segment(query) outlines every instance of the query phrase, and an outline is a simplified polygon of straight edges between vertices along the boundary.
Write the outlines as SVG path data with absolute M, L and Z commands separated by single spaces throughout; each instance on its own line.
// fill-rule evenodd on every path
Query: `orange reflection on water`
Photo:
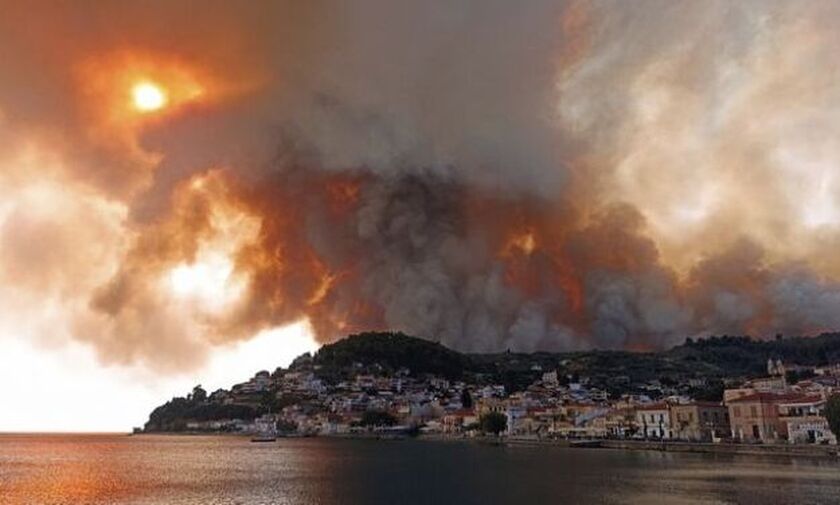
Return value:
M 11 467 L 12 473 L 0 479 L 0 496 L 4 505 L 29 505 L 35 503 L 56 504 L 109 503 L 131 494 L 131 486 L 124 468 L 114 460 L 114 456 L 123 451 L 116 445 L 99 441 L 90 436 L 80 435 L 74 436 L 58 435 L 52 436 L 19 435 L 4 439 L 4 444 L 18 444 L 20 451 L 12 451 L 18 459 L 17 465 Z M 20 469 L 20 474 L 16 474 L 15 469 Z

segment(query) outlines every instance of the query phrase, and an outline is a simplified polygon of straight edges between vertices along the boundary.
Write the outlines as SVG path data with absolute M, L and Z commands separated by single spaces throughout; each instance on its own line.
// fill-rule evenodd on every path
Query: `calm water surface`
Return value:
M 256 504 L 347 505 L 368 504 L 492 504 L 735 503 L 840 503 L 840 462 L 769 457 L 728 456 L 542 447 L 499 447 L 453 442 L 304 439 L 282 440 L 273 444 L 255 444 L 239 437 L 210 437 L 87 435 L 0 435 L 0 501 L 3 505 L 32 504 L 173 504 L 177 505 Z

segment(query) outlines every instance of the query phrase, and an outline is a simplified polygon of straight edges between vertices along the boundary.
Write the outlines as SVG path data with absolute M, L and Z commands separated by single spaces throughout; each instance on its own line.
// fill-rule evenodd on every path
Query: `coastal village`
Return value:
M 299 357 L 289 368 L 258 372 L 251 380 L 208 394 L 198 386 L 185 401 L 216 408 L 213 415 L 180 419 L 178 426 L 147 424 L 146 431 L 274 433 L 280 436 L 401 436 L 408 433 L 459 438 L 479 436 L 483 430 L 482 420 L 489 415 L 504 419 L 494 431 L 500 436 L 515 439 L 614 439 L 756 444 L 837 444 L 825 415 L 826 403 L 833 392 L 840 391 L 840 366 L 805 366 L 769 359 L 765 376 L 742 380 L 726 380 L 721 401 L 700 400 L 685 394 L 688 384 L 665 384 L 657 379 L 633 386 L 637 393 L 612 394 L 593 385 L 587 376 L 564 375 L 557 370 L 531 365 L 536 380 L 519 391 L 509 392 L 504 385 L 485 381 L 452 380 L 437 374 L 414 374 L 408 367 L 389 371 L 375 363 L 353 363 L 342 380 L 326 381 L 319 374 L 320 365 L 309 354 Z M 236 418 L 236 412 L 247 413 Z

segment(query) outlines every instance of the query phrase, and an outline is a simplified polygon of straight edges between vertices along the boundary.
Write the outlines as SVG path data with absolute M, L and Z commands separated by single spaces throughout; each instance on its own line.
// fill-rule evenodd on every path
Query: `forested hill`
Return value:
M 382 332 L 354 334 L 332 344 L 325 345 L 314 355 L 314 361 L 323 375 L 339 376 L 344 375 L 358 365 L 378 365 L 387 373 L 393 373 L 405 368 L 415 374 L 432 374 L 451 379 L 458 378 L 473 367 L 473 362 L 469 355 L 463 354 L 427 340 L 407 336 L 401 333 Z
M 814 337 L 777 338 L 769 340 L 757 340 L 741 336 L 724 336 L 693 340 L 687 339 L 685 343 L 668 350 L 659 352 L 593 351 L 561 353 L 538 352 L 532 353 L 509 352 L 486 354 L 466 354 L 451 350 L 437 343 L 396 333 L 361 333 L 325 346 L 314 355 L 312 362 L 317 365 L 317 374 L 328 380 L 342 378 L 357 372 L 358 367 L 378 366 L 385 372 L 394 372 L 401 368 L 409 369 L 412 375 L 433 374 L 451 378 L 462 378 L 480 376 L 494 379 L 509 386 L 524 384 L 543 371 L 558 370 L 563 375 L 584 375 L 595 379 L 620 376 L 631 382 L 661 379 L 679 382 L 687 378 L 708 379 L 757 376 L 765 372 L 768 359 L 780 360 L 788 364 L 819 365 L 840 362 L 840 333 L 829 333 Z
M 768 358 L 778 359 L 786 363 L 810 366 L 817 366 L 840 362 L 840 333 L 826 333 L 813 337 L 792 337 L 784 338 L 780 335 L 771 340 L 754 340 L 748 337 L 735 337 L 727 336 L 693 340 L 689 339 L 683 344 L 663 353 L 671 358 L 686 361 L 697 361 L 712 364 L 729 374 L 750 373 L 760 373 L 765 370 Z

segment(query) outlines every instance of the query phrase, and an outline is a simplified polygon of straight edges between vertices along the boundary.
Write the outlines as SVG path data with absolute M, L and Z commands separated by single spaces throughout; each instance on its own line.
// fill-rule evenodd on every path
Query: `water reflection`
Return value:
M 661 503 L 840 503 L 840 464 L 832 460 L 797 460 L 782 458 L 525 447 L 500 447 L 463 443 L 437 443 L 421 441 L 386 442 L 320 439 L 282 440 L 276 444 L 252 444 L 246 439 L 233 437 L 121 436 L 38 436 L 0 435 L 0 503 L 13 505 L 82 503 L 97 504 L 276 504 L 327 505 L 386 504 Z

